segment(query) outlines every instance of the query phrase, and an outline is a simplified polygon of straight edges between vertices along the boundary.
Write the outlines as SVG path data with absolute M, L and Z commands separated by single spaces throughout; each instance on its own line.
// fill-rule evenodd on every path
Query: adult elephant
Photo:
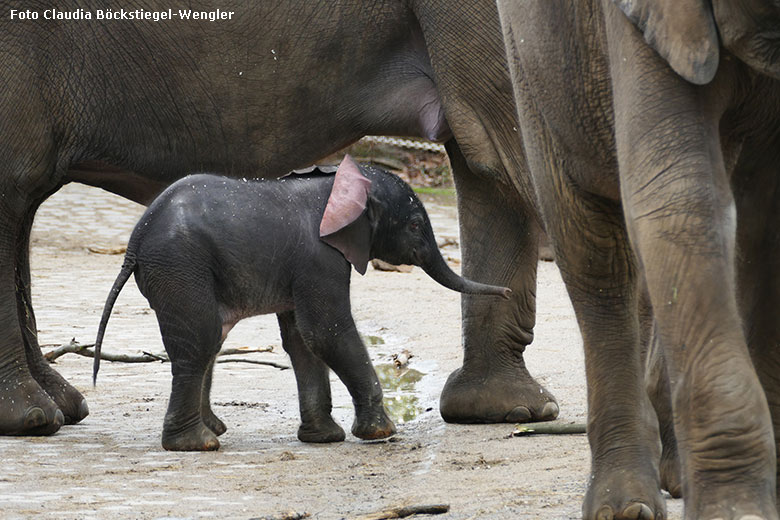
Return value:
M 780 298 L 777 274 L 780 220 L 778 173 L 780 145 L 780 13 L 776 3 L 690 0 L 540 0 L 521 2 L 498 0 L 528 164 L 548 232 L 584 338 L 589 407 L 588 432 L 592 455 L 592 474 L 583 510 L 585 518 L 660 518 L 666 514 L 659 486 L 657 426 L 641 384 L 640 347 L 649 337 L 649 324 L 667 367 L 654 363 L 654 398 L 670 394 L 687 518 L 776 519 L 776 433 L 780 433 L 780 389 L 778 377 L 780 333 L 776 312 Z M 642 315 L 647 294 L 652 314 Z
M 215 171 L 234 176 L 254 176 L 302 167 L 368 134 L 414 135 L 447 142 L 459 196 L 465 276 L 514 289 L 510 302 L 470 295 L 463 298 L 464 363 L 449 379 L 440 400 L 443 418 L 457 422 L 496 422 L 553 419 L 559 411 L 554 398 L 529 375 L 522 354 L 533 337 L 538 225 L 532 209 L 517 202 L 531 189 L 523 183 L 512 96 L 496 7 L 490 0 L 399 2 L 395 0 L 311 2 L 291 1 L 261 2 L 189 2 L 196 12 L 220 9 L 234 13 L 222 21 L 183 19 L 176 10 L 173 20 L 95 20 L 103 2 L 70 2 L 57 6 L 60 14 L 80 9 L 94 18 L 88 21 L 50 20 L 42 9 L 20 2 L 0 2 L 0 238 L 0 434 L 51 434 L 64 422 L 76 423 L 89 413 L 84 398 L 41 358 L 30 292 L 29 237 L 35 211 L 44 200 L 68 182 L 83 182 L 146 204 L 170 182 L 192 171 Z M 165 2 L 128 2 L 123 12 L 138 14 L 169 10 Z M 36 12 L 22 20 L 14 9 Z

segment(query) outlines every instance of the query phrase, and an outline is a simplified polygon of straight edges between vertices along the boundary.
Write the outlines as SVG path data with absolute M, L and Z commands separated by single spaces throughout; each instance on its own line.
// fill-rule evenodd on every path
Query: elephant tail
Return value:
M 101 349 L 106 327 L 114 305 L 117 299 L 119 294 L 130 277 L 135 270 L 137 264 L 135 255 L 128 251 L 121 269 L 112 287 L 105 304 L 94 346 L 93 377 L 93 387 L 96 383 L 96 378 L 99 370 L 101 355 Z

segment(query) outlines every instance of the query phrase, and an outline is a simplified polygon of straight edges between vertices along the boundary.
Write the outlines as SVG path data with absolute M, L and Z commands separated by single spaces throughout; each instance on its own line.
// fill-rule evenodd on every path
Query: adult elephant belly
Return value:
M 311 163 L 368 134 L 418 136 L 442 142 L 451 136 L 419 25 L 404 10 L 392 5 L 378 14 L 348 6 L 339 6 L 344 21 L 335 21 L 319 7 L 288 4 L 252 7 L 232 22 L 216 26 L 181 23 L 173 33 L 155 25 L 132 29 L 97 26 L 90 52 L 72 90 L 89 93 L 88 100 L 77 96 L 67 98 L 68 105 L 57 107 L 55 117 L 67 136 L 67 144 L 58 150 L 59 164 L 67 167 L 69 179 L 100 186 L 137 200 L 139 185 L 168 184 L 192 171 L 211 171 L 233 176 L 274 176 Z M 104 46 L 96 43 L 108 38 L 136 44 Z M 257 26 L 275 27 L 273 32 L 255 30 Z M 79 113 L 79 120 L 72 120 L 71 113 Z

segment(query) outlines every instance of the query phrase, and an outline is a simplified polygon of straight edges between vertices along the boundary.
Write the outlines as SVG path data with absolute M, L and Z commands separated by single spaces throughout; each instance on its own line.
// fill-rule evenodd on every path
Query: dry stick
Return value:
M 133 363 L 143 363 L 157 361 L 168 363 L 169 359 L 166 353 L 152 353 L 143 351 L 140 355 L 124 354 L 113 354 L 105 352 L 101 352 L 101 360 L 114 362 Z M 52 362 L 63 355 L 70 353 L 78 354 L 85 357 L 94 358 L 94 351 L 90 350 L 95 344 L 77 344 L 74 339 L 68 344 L 63 345 L 45 354 L 44 357 L 47 361 Z M 225 349 L 219 352 L 218 356 L 235 355 L 253 353 L 272 352 L 274 347 L 268 347 L 257 349 L 245 349 L 235 348 Z M 279 364 L 273 362 L 265 361 L 234 359 L 218 359 L 217 363 L 234 362 L 242 362 L 270 366 L 284 370 L 291 367 Z
M 515 429 L 511 435 L 514 436 L 521 436 L 537 434 L 582 434 L 586 433 L 586 425 L 582 423 L 574 423 L 568 424 L 552 422 L 540 422 L 538 423 L 528 423 L 516 425 Z
M 216 363 L 226 363 L 230 362 L 243 363 L 264 365 L 273 367 L 277 368 L 281 370 L 285 370 L 290 368 L 290 366 L 284 365 L 269 361 L 256 360 L 238 359 L 217 359 Z
M 430 515 L 447 513 L 451 507 L 447 504 L 435 504 L 433 505 L 427 505 L 405 506 L 370 514 L 365 516 L 359 517 L 359 520 L 384 520 L 398 518 L 403 518 L 415 515 Z

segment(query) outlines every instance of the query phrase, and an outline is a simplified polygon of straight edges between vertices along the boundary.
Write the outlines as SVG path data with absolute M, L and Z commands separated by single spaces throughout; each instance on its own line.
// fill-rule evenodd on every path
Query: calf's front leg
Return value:
M 350 312 L 348 272 L 346 281 L 330 280 L 317 284 L 302 282 L 296 288 L 294 297 L 296 306 L 295 316 L 298 329 L 305 346 L 335 372 L 347 388 L 352 398 L 356 416 L 351 431 L 356 437 L 366 440 L 382 439 L 393 435 L 396 430 L 383 405 L 383 394 L 380 383 L 365 346 L 360 338 Z

